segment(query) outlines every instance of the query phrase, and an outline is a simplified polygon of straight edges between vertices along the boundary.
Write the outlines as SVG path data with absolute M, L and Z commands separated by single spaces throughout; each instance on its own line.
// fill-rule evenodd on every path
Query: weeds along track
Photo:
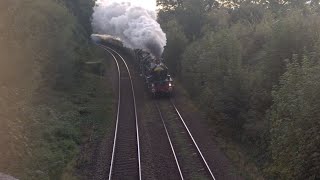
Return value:
M 118 104 L 117 117 L 115 129 L 113 148 L 110 166 L 109 176 L 109 180 L 113 179 L 137 179 L 141 180 L 140 144 L 139 140 L 139 136 L 138 123 L 136 102 L 132 79 L 129 69 L 125 61 L 119 53 L 112 49 L 108 47 L 100 45 L 100 47 L 106 50 L 113 58 L 117 66 L 119 82 L 118 87 Z
M 164 126 L 166 131 L 167 137 L 171 146 L 171 150 L 174 155 L 177 167 L 177 171 L 179 171 L 181 179 L 211 179 L 216 180 L 202 153 L 191 133 L 184 120 L 177 108 L 175 104 L 171 100 L 165 99 L 155 100 L 155 104 L 158 110 L 159 114 Z

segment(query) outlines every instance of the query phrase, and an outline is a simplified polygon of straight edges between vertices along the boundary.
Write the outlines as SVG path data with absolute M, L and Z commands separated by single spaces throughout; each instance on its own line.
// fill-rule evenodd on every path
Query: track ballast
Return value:
M 160 117 L 167 132 L 167 137 L 170 143 L 172 151 L 176 160 L 177 168 L 179 172 L 181 179 L 211 179 L 216 180 L 207 162 L 195 140 L 192 135 L 184 120 L 173 101 L 164 99 L 155 101 L 156 106 L 158 110 Z
M 114 138 L 113 149 L 110 165 L 109 176 L 109 180 L 114 179 L 141 179 L 141 173 L 140 150 L 139 133 L 136 102 L 132 79 L 129 69 L 125 61 L 121 56 L 121 55 L 114 50 L 108 47 L 99 45 L 104 49 L 112 56 L 117 66 L 119 82 L 118 87 L 119 94 L 118 99 L 118 107 Z

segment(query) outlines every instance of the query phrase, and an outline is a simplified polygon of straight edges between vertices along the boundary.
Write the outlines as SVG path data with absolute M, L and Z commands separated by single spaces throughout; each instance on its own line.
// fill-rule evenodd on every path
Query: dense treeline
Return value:
M 320 70 L 320 6 L 318 0 L 290 0 L 286 1 L 278 0 L 226 0 L 222 1 L 208 0 L 182 0 L 174 1 L 158 0 L 160 7 L 159 20 L 167 35 L 169 41 L 164 54 L 167 63 L 181 81 L 190 94 L 205 110 L 213 123 L 221 127 L 221 132 L 232 136 L 236 142 L 241 142 L 248 152 L 254 158 L 267 178 L 284 179 L 315 179 L 320 178 L 320 100 Z
M 110 110 L 108 88 L 102 85 L 106 80 L 98 76 L 99 72 L 90 73 L 85 66 L 85 61 L 99 61 L 98 56 L 94 55 L 94 48 L 89 44 L 90 26 L 90 19 L 94 2 L 90 0 L 0 0 L 0 7 L 0 171 L 14 176 L 20 179 L 72 179 L 74 167 L 89 162 L 88 158 L 76 161 L 81 148 L 89 135 L 93 140 L 99 132 L 98 127 L 104 128 L 103 123 Z

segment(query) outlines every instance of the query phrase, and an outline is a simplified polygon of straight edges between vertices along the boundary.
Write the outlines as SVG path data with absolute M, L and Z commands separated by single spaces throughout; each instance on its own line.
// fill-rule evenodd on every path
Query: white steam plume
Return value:
M 165 34 L 156 20 L 157 18 L 156 5 L 155 0 L 100 0 L 96 2 L 92 19 L 92 25 L 94 33 L 101 34 L 106 34 L 118 37 L 123 41 L 124 45 L 130 48 L 137 49 L 143 49 L 148 51 L 155 55 L 155 56 L 160 57 L 163 52 L 164 48 L 166 44 L 166 36 Z

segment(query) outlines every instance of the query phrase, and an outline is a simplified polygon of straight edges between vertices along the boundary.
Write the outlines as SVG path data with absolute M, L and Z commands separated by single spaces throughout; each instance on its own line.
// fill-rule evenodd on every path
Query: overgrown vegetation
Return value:
M 102 134 L 101 130 L 107 126 L 110 119 L 111 105 L 110 87 L 106 86 L 106 79 L 98 72 L 86 71 L 85 61 L 102 61 L 89 43 L 90 27 L 90 18 L 94 1 L 84 0 L 2 0 L 0 4 L 0 119 L 0 171 L 14 176 L 20 179 L 72 179 L 74 166 L 81 166 L 82 162 L 75 159 L 80 152 L 80 147 L 93 139 L 99 138 Z
M 234 142 L 241 143 L 243 148 L 255 161 L 267 179 L 320 179 L 320 151 L 320 133 L 319 115 L 320 104 L 319 100 L 320 64 L 319 56 L 320 28 L 320 8 L 319 1 L 315 0 L 284 1 L 278 0 L 267 1 L 245 0 L 238 1 L 226 0 L 222 1 L 208 0 L 181 0 L 175 1 L 157 0 L 161 6 L 159 20 L 167 34 L 168 42 L 164 55 L 170 67 L 194 99 L 207 113 L 212 122 L 224 136 L 232 137 Z

